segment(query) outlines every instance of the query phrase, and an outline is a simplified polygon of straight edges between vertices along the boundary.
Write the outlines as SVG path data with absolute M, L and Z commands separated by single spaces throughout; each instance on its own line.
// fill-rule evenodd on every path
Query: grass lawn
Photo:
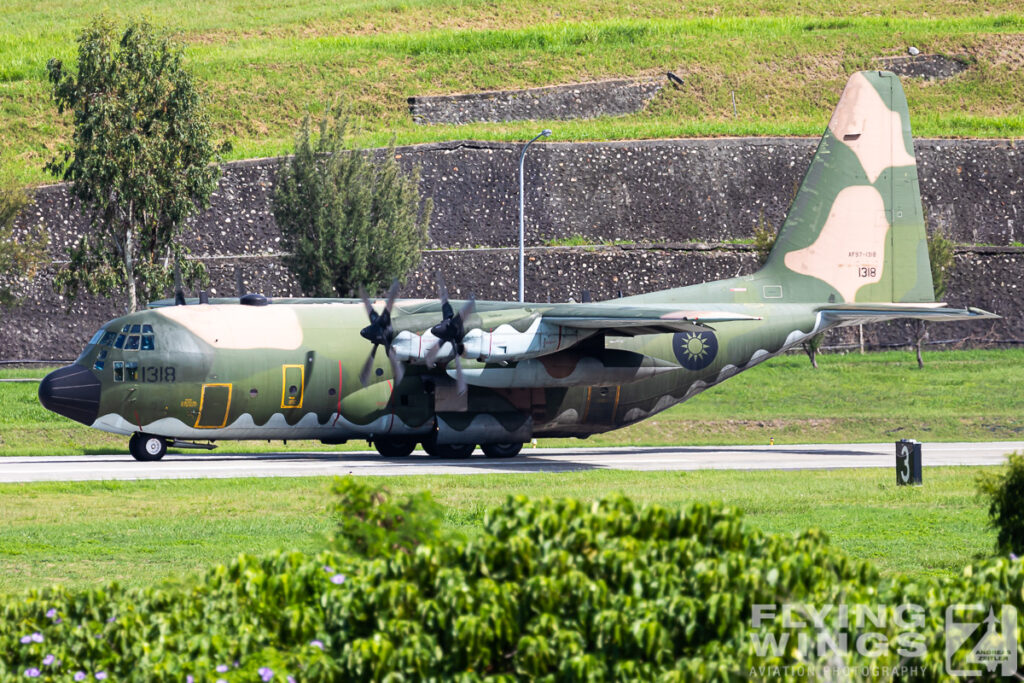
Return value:
M 1024 349 L 1004 350 L 948 351 L 925 353 L 926 367 L 919 371 L 910 351 L 820 356 L 820 368 L 815 371 L 801 353 L 773 359 L 656 416 L 631 427 L 586 439 L 541 440 L 541 446 L 686 445 L 719 445 L 765 443 L 772 437 L 778 444 L 868 442 L 892 441 L 903 437 L 927 441 L 1019 440 L 1024 428 Z M 0 383 L 0 455 L 57 455 L 126 452 L 127 438 L 93 430 L 43 409 L 37 399 L 36 383 Z M 322 447 L 316 442 L 221 442 L 220 452 L 249 452 L 322 449 L 366 449 L 365 441 L 354 441 L 342 447 Z M 27 370 L 0 370 L 0 377 L 41 377 L 47 369 L 34 368 Z
M 589 0 L 565 6 L 521 0 L 497 4 L 475 0 L 375 0 L 324 4 L 310 0 L 270 3 L 124 1 L 106 11 L 119 22 L 141 15 L 176 33 L 187 46 L 188 62 L 207 93 L 217 136 L 234 144 L 230 159 L 272 155 L 290 151 L 294 131 L 304 113 L 342 95 L 350 102 L 364 129 L 360 144 L 381 145 L 394 136 L 399 144 L 454 139 L 526 140 L 541 126 L 554 129 L 553 141 L 732 135 L 820 135 L 850 71 L 878 67 L 877 57 L 904 54 L 910 44 L 927 53 L 968 56 L 972 68 L 955 78 L 940 82 L 904 79 L 916 136 L 1020 137 L 1024 131 L 1022 66 L 1024 62 L 1024 20 L 1019 3 L 1006 0 L 977 5 L 950 0 L 904 0 L 884 8 L 859 0 L 840 6 L 821 0 L 752 3 L 699 1 L 682 7 L 667 0 L 646 0 L 625 4 L 604 0 Z M 41 168 L 69 136 L 69 117 L 58 115 L 51 100 L 45 67 L 48 58 L 75 59 L 77 33 L 99 11 L 83 0 L 8 0 L 0 30 L 0 170 L 30 184 L 51 180 Z M 540 86 L 615 77 L 663 76 L 669 69 L 684 78 L 684 88 L 667 87 L 641 114 L 586 121 L 420 126 L 410 121 L 406 101 L 409 96 Z
M 329 478 L 282 478 L 7 484 L 0 484 L 0 592 L 11 592 L 58 582 L 73 586 L 93 585 L 113 579 L 132 585 L 145 585 L 170 577 L 183 577 L 242 553 L 259 553 L 276 548 L 318 549 L 331 527 L 327 514 Z M 836 545 L 856 557 L 872 560 L 886 573 L 905 572 L 918 576 L 958 572 L 964 565 L 991 552 L 995 533 L 987 529 L 984 504 L 975 494 L 974 478 L 983 468 L 927 468 L 922 488 L 897 488 L 891 469 L 794 472 L 649 472 L 597 471 L 549 474 L 390 477 L 380 480 L 395 492 L 429 490 L 446 508 L 445 526 L 467 534 L 477 533 L 485 511 L 511 494 L 567 496 L 590 500 L 620 491 L 639 501 L 675 506 L 690 502 L 718 500 L 744 509 L 749 525 L 771 532 L 794 533 L 815 525 L 826 531 Z

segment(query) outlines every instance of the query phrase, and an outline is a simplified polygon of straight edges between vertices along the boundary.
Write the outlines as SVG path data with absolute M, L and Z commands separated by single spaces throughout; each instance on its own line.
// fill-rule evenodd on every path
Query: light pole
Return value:
M 525 263 L 524 254 L 524 161 L 527 149 L 534 142 L 541 137 L 545 137 L 550 136 L 552 131 L 548 129 L 544 129 L 524 146 L 521 153 L 519 161 L 519 302 L 524 302 L 524 267 Z

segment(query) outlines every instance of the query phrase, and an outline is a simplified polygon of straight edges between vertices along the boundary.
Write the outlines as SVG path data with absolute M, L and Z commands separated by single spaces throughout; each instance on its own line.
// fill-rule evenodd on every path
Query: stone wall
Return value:
M 630 114 L 641 110 L 663 87 L 664 79 L 633 80 L 617 79 L 519 90 L 491 91 L 459 95 L 419 96 L 408 98 L 410 113 L 415 122 L 423 124 L 463 124 L 473 122 L 496 122 L 526 120 L 558 120 L 581 119 Z
M 533 145 L 527 157 L 527 298 L 560 302 L 589 289 L 595 300 L 734 276 L 755 269 L 748 247 L 728 242 L 749 237 L 759 219 L 778 228 L 817 142 L 807 139 L 724 139 Z M 1024 339 L 1020 286 L 1024 286 L 1024 250 L 1011 245 L 1024 241 L 1024 160 L 1010 141 L 921 141 L 917 143 L 923 199 L 931 227 L 941 226 L 959 242 L 998 245 L 960 250 L 948 298 L 954 303 L 976 305 L 1007 316 L 990 327 L 936 329 L 932 337 L 985 336 L 996 339 Z M 435 197 L 430 247 L 418 272 L 410 275 L 406 294 L 434 296 L 433 272 L 442 269 L 455 296 L 503 299 L 515 296 L 517 270 L 518 182 L 516 171 L 520 146 L 501 143 L 452 142 L 396 149 L 401 164 L 420 166 L 422 194 Z M 210 210 L 198 217 L 187 244 L 210 268 L 214 295 L 233 295 L 235 267 L 242 267 L 247 289 L 277 296 L 299 295 L 295 282 L 281 265 L 279 235 L 268 206 L 277 159 L 228 163 Z M 45 272 L 29 286 L 23 307 L 4 313 L 0 335 L 0 358 L 72 358 L 97 327 L 119 313 L 120 302 L 85 297 L 65 313 L 65 305 L 50 289 L 51 272 Z M 50 233 L 53 259 L 60 260 L 85 228 L 63 185 L 42 187 L 22 222 L 45 223 Z M 623 239 L 637 244 L 580 248 L 544 248 L 545 242 L 575 236 L 596 243 Z M 868 341 L 891 343 L 906 337 L 890 325 Z

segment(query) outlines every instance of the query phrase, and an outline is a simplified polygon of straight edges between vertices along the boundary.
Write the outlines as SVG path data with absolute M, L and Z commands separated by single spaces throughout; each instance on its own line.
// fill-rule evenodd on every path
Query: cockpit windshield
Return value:
M 94 370 L 100 371 L 104 369 L 109 349 L 117 349 L 126 352 L 140 352 L 153 351 L 157 350 L 156 335 L 152 324 L 126 324 L 119 328 L 113 327 L 106 329 L 102 329 L 93 336 L 83 356 L 95 345 L 101 347 L 93 366 Z

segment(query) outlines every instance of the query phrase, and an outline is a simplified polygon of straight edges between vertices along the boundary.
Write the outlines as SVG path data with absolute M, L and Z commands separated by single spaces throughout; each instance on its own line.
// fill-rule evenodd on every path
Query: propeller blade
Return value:
M 364 288 L 360 284 L 359 290 L 359 294 L 371 323 L 375 323 L 378 316 L 371 303 Z
M 364 387 L 368 386 L 371 372 L 375 357 L 378 345 L 374 344 L 371 352 L 368 356 L 359 375 L 360 382 Z
M 456 380 L 457 394 L 460 395 L 465 394 L 468 388 L 463 372 L 460 355 L 456 355 L 455 359 L 456 373 Z
M 459 312 L 457 317 L 463 322 L 475 311 L 475 297 L 472 293 L 469 299 Z
M 437 270 L 437 275 L 439 295 L 442 307 L 442 316 L 444 319 L 451 318 L 453 314 L 453 311 L 448 299 L 448 291 L 441 271 Z
M 398 279 L 396 278 L 393 282 L 387 294 L 387 298 L 386 303 L 385 310 L 389 315 L 396 299 L 400 286 Z
M 388 357 L 391 363 L 394 381 L 394 386 L 397 387 L 401 382 L 404 376 L 404 368 L 401 362 L 396 358 L 394 349 L 390 349 L 388 352 Z
M 445 342 L 439 340 L 437 344 L 428 349 L 425 360 L 428 367 L 433 367 L 442 346 Z

